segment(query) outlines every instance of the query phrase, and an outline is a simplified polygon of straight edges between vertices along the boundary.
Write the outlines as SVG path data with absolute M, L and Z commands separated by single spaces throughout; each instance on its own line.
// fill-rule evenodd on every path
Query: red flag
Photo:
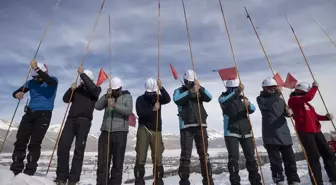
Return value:
M 136 116 L 132 113 L 129 117 L 128 124 L 129 122 L 129 126 L 135 127 L 136 125 Z
M 175 80 L 179 79 L 178 78 L 178 74 L 175 69 L 171 64 L 169 64 L 170 66 L 171 71 Z
M 108 76 L 103 69 L 100 69 L 99 76 L 98 74 L 97 84 L 95 85 L 100 86 L 107 78 L 108 80 Z
M 273 79 L 277 82 L 279 86 L 284 87 L 285 84 L 281 77 L 278 73 L 276 73 L 273 78 L 275 78 Z
M 284 87 L 291 89 L 295 88 L 296 85 L 298 81 L 289 73 L 288 72 L 286 79 Z
M 231 67 L 233 68 L 226 68 L 218 70 L 218 72 L 222 80 L 223 81 L 228 80 L 237 79 L 237 71 L 236 67 Z

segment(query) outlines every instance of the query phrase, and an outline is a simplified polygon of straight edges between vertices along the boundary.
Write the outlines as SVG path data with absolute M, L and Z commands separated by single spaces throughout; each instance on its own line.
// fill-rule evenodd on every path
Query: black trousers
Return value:
M 190 127 L 192 128 L 187 128 L 180 131 L 180 137 L 181 151 L 179 171 L 180 180 L 179 183 L 181 185 L 190 185 L 189 177 L 190 175 L 190 165 L 191 161 L 190 161 L 192 153 L 193 145 L 193 141 L 195 141 L 196 146 L 201 168 L 201 172 L 203 179 L 202 181 L 203 185 L 208 185 L 207 180 L 205 160 L 207 161 L 208 172 L 208 176 L 210 184 L 211 185 L 213 185 L 212 172 L 211 164 L 209 161 L 209 154 L 207 153 L 208 147 L 208 137 L 207 133 L 206 128 L 203 128 L 203 131 L 205 148 L 206 154 L 205 152 L 204 154 L 201 128 L 199 127 Z
M 22 172 L 24 168 L 24 160 L 26 156 L 26 151 L 28 142 L 29 142 L 28 149 L 29 152 L 27 156 L 27 163 L 25 168 L 24 173 L 28 175 L 33 175 L 36 171 L 38 165 L 37 163 L 40 157 L 41 151 L 41 144 L 47 131 L 49 127 L 52 115 L 52 111 L 36 111 L 28 110 L 23 116 L 18 129 L 16 137 L 16 141 L 14 144 L 14 150 L 12 156 L 13 163 L 11 164 L 10 169 L 16 175 Z
M 317 185 L 323 185 L 323 182 L 320 161 L 319 162 L 321 156 L 322 157 L 324 164 L 325 169 L 329 178 L 330 182 L 336 182 L 336 172 L 335 157 L 330 148 L 322 132 L 314 133 L 307 133 L 299 132 L 299 136 L 306 151 L 309 163 L 312 169 L 315 178 L 317 182 Z M 312 178 L 311 173 L 309 173 L 310 175 L 312 184 L 314 184 L 314 182 Z
M 56 173 L 57 176 L 56 179 L 61 181 L 78 182 L 80 181 L 80 177 L 82 169 L 84 155 L 86 144 L 87 138 L 90 130 L 91 124 L 91 120 L 84 118 L 68 118 L 63 129 L 58 145 L 57 154 L 58 159 Z M 71 169 L 69 173 L 69 155 L 72 144 L 75 137 L 76 137 L 75 144 L 75 148 L 73 156 Z
M 122 185 L 123 165 L 127 142 L 127 132 L 110 132 L 110 146 L 108 146 L 108 131 L 102 131 L 98 141 L 98 158 L 97 181 L 97 185 L 106 185 L 106 181 L 108 181 L 108 185 Z M 112 160 L 111 178 L 109 174 L 111 159 Z M 110 154 L 107 157 L 107 151 Z M 109 151 L 107 150 L 109 147 Z
M 253 138 L 243 138 L 229 137 L 225 137 L 225 141 L 229 156 L 228 166 L 228 170 L 230 174 L 230 179 L 231 185 L 240 185 L 239 166 L 239 142 L 241 146 L 246 160 L 246 166 L 247 170 L 249 173 L 249 180 L 251 185 L 261 185 L 261 178 L 259 173 L 258 172 L 258 168 L 255 157 Z
M 288 184 L 290 184 L 294 182 L 300 182 L 300 179 L 297 173 L 297 169 L 294 151 L 291 145 L 286 146 L 282 145 L 265 145 L 265 147 L 267 151 L 270 162 L 270 163 L 272 174 L 273 181 L 274 183 L 283 182 L 284 180 L 283 170 L 282 163 L 284 163 L 285 172 L 287 179 Z

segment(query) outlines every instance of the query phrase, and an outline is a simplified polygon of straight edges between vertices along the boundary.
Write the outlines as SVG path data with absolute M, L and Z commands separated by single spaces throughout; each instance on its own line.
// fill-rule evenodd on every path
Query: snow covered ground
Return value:
M 14 176 L 11 171 L 9 171 L 7 166 L 0 166 L 0 184 L 3 185 L 46 185 L 54 185 L 53 180 L 56 174 L 50 173 L 47 177 L 37 176 L 29 176 L 22 174 L 15 177 Z M 300 183 L 303 185 L 307 185 L 311 184 L 309 178 L 305 161 L 301 161 L 297 163 L 298 165 L 298 172 L 302 182 Z M 229 173 L 221 173 L 223 174 L 213 176 L 215 180 L 215 185 L 230 185 L 229 180 Z M 82 175 L 80 185 L 95 185 L 95 174 L 93 173 L 89 175 Z M 265 181 L 265 185 L 274 185 L 271 177 L 269 164 L 267 164 L 262 167 L 264 175 Z M 202 178 L 200 174 L 194 174 L 196 173 L 190 175 L 191 185 L 201 185 Z M 179 178 L 178 176 L 172 176 L 164 179 L 165 185 L 174 185 L 178 184 Z M 248 174 L 246 170 L 240 170 L 241 182 L 242 185 L 249 185 L 248 178 Z M 323 170 L 323 175 L 326 182 L 327 182 L 327 175 Z M 154 180 L 149 180 L 145 182 L 150 185 Z M 124 178 L 129 174 L 124 174 Z

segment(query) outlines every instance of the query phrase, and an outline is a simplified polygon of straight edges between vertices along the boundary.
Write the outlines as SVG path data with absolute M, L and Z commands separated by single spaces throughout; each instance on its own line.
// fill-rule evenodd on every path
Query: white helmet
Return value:
M 226 85 L 226 87 L 238 87 L 240 83 L 239 79 L 233 79 L 231 80 L 227 80 Z
M 145 88 L 147 92 L 156 92 L 158 89 L 157 81 L 153 78 L 149 78 L 149 80 L 148 78 L 145 84 Z
M 262 87 L 264 87 L 277 86 L 277 82 L 272 78 L 268 77 L 269 78 L 264 79 L 262 83 Z
M 48 73 L 48 70 L 46 65 L 41 63 L 37 63 L 37 67 L 41 70 L 46 73 Z M 38 76 L 38 75 L 35 70 L 32 69 L 30 73 L 30 76 L 34 77 L 32 76 Z
M 193 82 L 195 80 L 196 74 L 194 71 L 189 69 L 190 70 L 185 71 L 184 76 L 184 78 L 185 80 Z
M 113 90 L 118 89 L 123 86 L 122 80 L 120 78 L 116 77 L 115 77 L 111 79 L 111 87 Z
M 305 82 L 302 82 L 298 83 L 295 87 L 295 89 L 301 90 L 305 92 L 308 92 L 310 89 L 311 88 L 309 84 Z
M 93 72 L 90 70 L 84 70 L 84 73 L 92 80 L 94 80 Z

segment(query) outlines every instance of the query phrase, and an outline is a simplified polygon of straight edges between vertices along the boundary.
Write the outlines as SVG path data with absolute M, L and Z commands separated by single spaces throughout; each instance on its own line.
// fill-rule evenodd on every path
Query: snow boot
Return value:
M 68 183 L 65 181 L 63 181 L 55 179 L 54 181 L 56 184 L 57 185 L 66 185 Z
M 180 166 L 178 170 L 178 174 L 180 178 L 179 185 L 190 185 L 189 177 L 190 175 L 190 170 L 189 166 Z
M 134 172 L 135 180 L 134 184 L 137 185 L 145 185 L 144 174 L 145 176 L 145 170 L 144 165 L 136 165 L 134 168 Z
M 157 166 L 156 169 L 156 184 L 154 184 L 154 181 L 153 184 L 154 185 L 164 185 L 163 179 L 164 175 L 164 170 L 163 166 Z M 153 170 L 154 172 L 154 169 Z
M 202 184 L 204 185 L 214 185 L 214 183 L 212 177 L 209 177 L 209 184 L 208 183 L 207 179 L 206 178 L 202 180 Z
M 201 173 L 203 178 L 202 183 L 203 185 L 215 185 L 214 184 L 212 176 L 212 168 L 210 163 L 208 161 L 207 166 L 208 172 L 207 174 L 206 172 L 206 168 L 204 162 L 199 164 L 201 164 Z M 209 184 L 208 183 L 207 175 L 208 173 L 209 182 Z

